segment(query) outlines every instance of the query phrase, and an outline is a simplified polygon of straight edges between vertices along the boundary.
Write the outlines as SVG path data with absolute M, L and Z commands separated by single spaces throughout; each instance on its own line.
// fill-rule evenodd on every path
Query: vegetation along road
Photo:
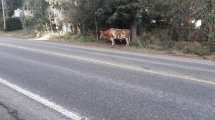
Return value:
M 85 119 L 92 120 L 214 120 L 215 110 L 215 62 L 211 61 L 199 60 L 185 58 L 173 57 L 165 55 L 149 55 L 96 48 L 91 48 L 54 43 L 35 41 L 19 40 L 15 38 L 0 37 L 0 84 L 1 94 L 0 99 L 5 105 L 2 107 L 9 106 L 17 111 L 15 115 L 23 119 L 28 119 L 41 120 L 45 119 L 50 120 L 72 119 L 77 120 Z

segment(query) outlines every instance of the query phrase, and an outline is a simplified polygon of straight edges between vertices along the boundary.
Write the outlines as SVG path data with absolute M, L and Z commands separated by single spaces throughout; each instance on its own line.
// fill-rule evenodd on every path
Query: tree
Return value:
M 6 11 L 6 15 L 9 17 L 11 17 L 13 14 L 15 9 L 16 9 L 22 6 L 22 0 L 4 0 L 4 3 Z M 2 4 L 0 1 L 0 12 L 2 12 Z M 0 14 L 1 17 L 3 15 L 1 14 Z
M 33 17 L 26 17 L 25 19 L 25 23 L 26 27 L 31 27 L 42 30 L 43 29 L 43 25 L 47 23 L 48 21 L 48 16 L 47 12 L 48 4 L 45 0 L 23 0 L 23 10 L 31 11 L 33 13 Z
M 124 28 L 131 29 L 132 32 L 132 36 L 133 40 L 136 40 L 137 32 L 138 22 L 142 22 L 142 21 L 138 19 L 142 19 L 143 15 L 145 12 L 145 7 L 140 0 L 113 0 L 104 3 L 108 5 L 105 5 L 96 11 L 98 12 L 96 12 L 100 21 L 100 24 L 103 24 L 110 27 Z

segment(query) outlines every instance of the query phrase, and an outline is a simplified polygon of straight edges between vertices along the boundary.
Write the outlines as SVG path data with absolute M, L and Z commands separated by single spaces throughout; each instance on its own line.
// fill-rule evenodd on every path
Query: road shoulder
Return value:
M 46 42 L 62 44 L 68 45 L 72 45 L 89 48 L 102 49 L 112 50 L 116 51 L 127 52 L 131 52 L 141 54 L 160 55 L 164 55 L 170 57 L 188 58 L 192 59 L 201 60 L 208 60 L 215 61 L 215 53 L 213 53 L 210 55 L 206 55 L 202 56 L 191 54 L 186 54 L 176 50 L 159 50 L 143 48 L 139 48 L 134 46 L 132 47 L 122 47 L 121 45 L 117 46 L 117 45 L 113 47 L 108 44 L 108 45 L 103 42 L 83 42 L 72 40 L 59 40 L 51 37 L 47 37 L 45 33 L 44 36 L 37 38 L 33 37 L 35 36 L 30 33 L 28 33 L 21 31 L 14 31 L 16 32 L 12 32 L 6 33 L 0 32 L 0 35 L 3 36 L 7 37 L 16 38 L 33 41 L 46 41 Z

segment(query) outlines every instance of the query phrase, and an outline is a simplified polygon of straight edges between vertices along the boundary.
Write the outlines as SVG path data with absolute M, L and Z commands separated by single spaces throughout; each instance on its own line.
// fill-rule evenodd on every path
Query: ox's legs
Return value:
M 128 38 L 126 38 L 126 47 L 129 47 L 130 43 L 130 39 Z
M 115 45 L 115 41 L 113 38 L 111 40 L 112 44 L 113 47 Z

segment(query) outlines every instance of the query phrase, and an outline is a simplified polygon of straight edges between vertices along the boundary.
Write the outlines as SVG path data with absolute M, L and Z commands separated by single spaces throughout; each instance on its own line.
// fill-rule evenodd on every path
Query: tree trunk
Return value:
M 132 41 L 135 42 L 136 42 L 137 38 L 137 23 L 135 19 L 133 23 L 131 26 L 131 33 Z
M 85 24 L 80 24 L 80 32 L 82 35 L 86 35 L 86 33 Z
M 95 18 L 95 22 L 94 25 L 95 23 L 96 33 L 96 38 L 98 42 L 99 40 L 99 35 L 98 24 L 96 16 Z
M 75 23 L 73 27 L 74 29 L 74 34 L 78 34 L 78 25 L 76 24 Z

